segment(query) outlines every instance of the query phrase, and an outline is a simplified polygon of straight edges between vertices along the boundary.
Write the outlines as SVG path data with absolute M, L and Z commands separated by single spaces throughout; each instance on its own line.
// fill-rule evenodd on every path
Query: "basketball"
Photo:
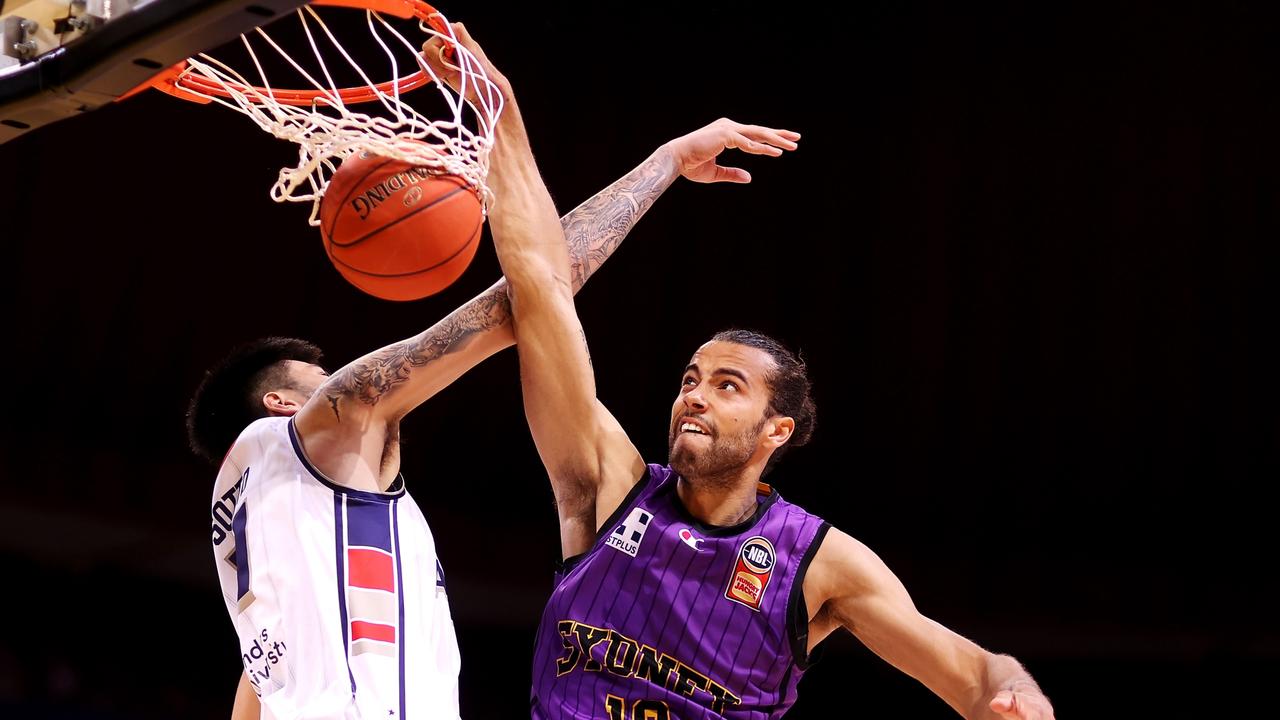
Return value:
M 415 300 L 440 292 L 454 282 L 469 265 L 478 246 L 484 219 L 480 200 L 472 188 L 460 177 L 361 151 L 345 160 L 331 178 L 320 204 L 321 231 L 328 258 L 345 279 L 359 289 L 378 298 L 396 301 Z

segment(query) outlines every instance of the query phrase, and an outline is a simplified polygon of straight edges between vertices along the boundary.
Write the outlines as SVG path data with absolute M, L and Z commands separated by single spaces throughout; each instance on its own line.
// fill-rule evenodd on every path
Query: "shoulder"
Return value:
M 866 545 L 837 528 L 831 527 L 821 539 L 804 580 L 806 595 L 821 604 L 833 598 L 862 594 L 874 590 L 887 570 L 880 558 Z
M 599 509 L 608 511 L 608 519 L 598 525 L 600 531 L 617 522 L 621 514 L 630 508 L 675 484 L 678 477 L 670 467 L 657 464 L 643 464 L 640 473 L 634 479 L 621 499 L 609 507 Z
M 259 464 L 269 457 L 279 457 L 279 453 L 292 453 L 292 436 L 288 417 L 269 417 L 257 420 L 249 424 L 239 435 L 225 456 L 218 472 L 218 486 L 225 485 L 228 478 L 240 475 L 251 467 Z
M 272 416 L 258 419 L 247 425 L 237 438 L 233 446 L 233 450 L 247 441 L 260 442 L 276 440 L 283 438 L 287 439 L 290 417 Z
M 245 427 L 237 437 L 224 459 L 223 465 L 231 464 L 244 465 L 247 459 L 263 452 L 265 448 L 272 445 L 289 443 L 289 418 L 272 416 L 256 420 Z

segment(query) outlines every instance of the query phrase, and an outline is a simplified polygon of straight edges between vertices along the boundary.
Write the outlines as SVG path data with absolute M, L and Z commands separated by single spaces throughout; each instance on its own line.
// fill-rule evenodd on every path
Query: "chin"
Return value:
M 687 450 L 679 450 L 672 448 L 669 452 L 669 456 L 668 463 L 678 474 L 687 479 L 696 473 L 697 467 L 697 460 L 695 454 Z

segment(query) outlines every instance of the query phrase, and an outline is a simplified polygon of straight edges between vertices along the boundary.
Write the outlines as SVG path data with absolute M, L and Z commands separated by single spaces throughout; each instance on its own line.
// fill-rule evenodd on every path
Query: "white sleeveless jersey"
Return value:
M 290 419 L 281 417 L 257 420 L 240 435 L 220 470 L 213 493 L 212 545 L 225 603 L 237 631 L 244 670 L 261 699 L 264 720 L 321 719 L 428 720 L 458 718 L 459 653 L 434 540 L 423 515 L 398 479 L 386 494 L 346 489 L 324 476 L 307 461 Z

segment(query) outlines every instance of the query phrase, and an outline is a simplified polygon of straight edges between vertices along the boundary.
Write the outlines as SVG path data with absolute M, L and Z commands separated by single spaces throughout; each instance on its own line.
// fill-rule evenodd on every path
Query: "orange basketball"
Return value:
M 440 292 L 454 282 L 470 264 L 478 245 L 484 218 L 479 197 L 462 178 L 361 151 L 345 160 L 333 176 L 320 203 L 321 230 L 328 258 L 345 279 L 364 292 L 383 299 L 401 301 L 414 300 Z

